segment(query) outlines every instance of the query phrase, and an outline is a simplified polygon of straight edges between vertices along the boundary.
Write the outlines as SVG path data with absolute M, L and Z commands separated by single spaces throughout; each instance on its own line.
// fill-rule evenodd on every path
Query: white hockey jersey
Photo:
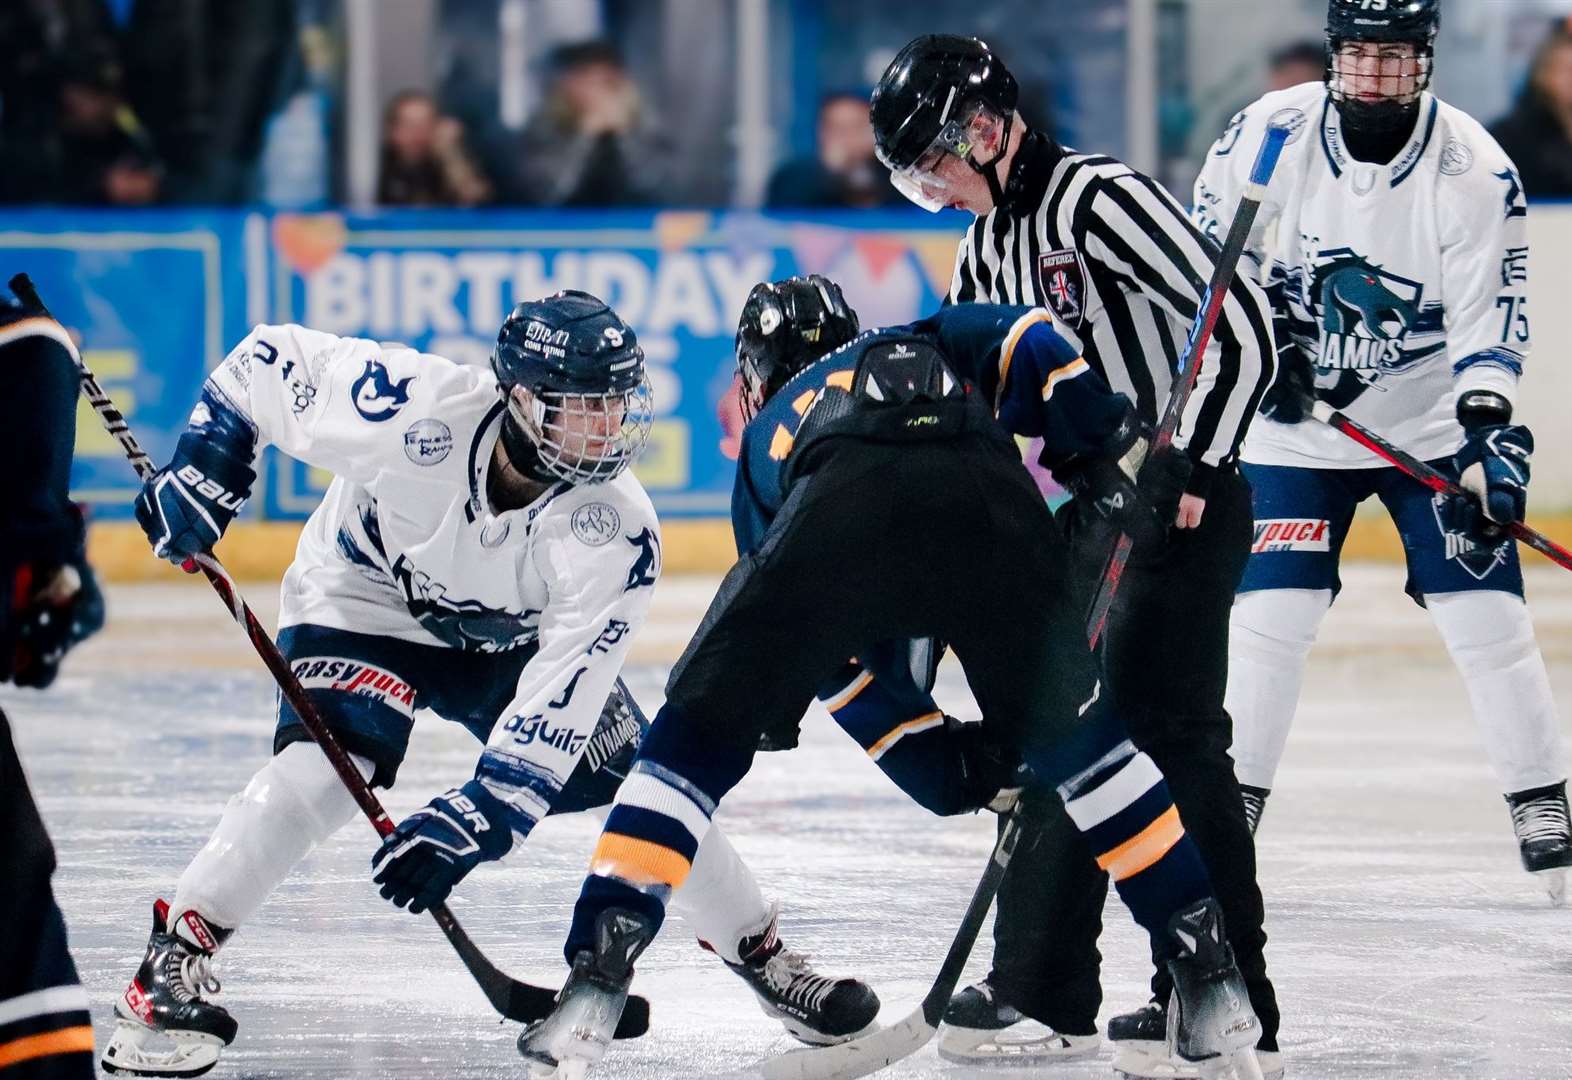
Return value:
M 1421 100 L 1416 131 L 1390 164 L 1374 165 L 1354 160 L 1345 149 L 1339 115 L 1323 85 L 1313 82 L 1267 95 L 1237 115 L 1210 152 L 1195 189 L 1194 219 L 1219 242 L 1227 229 L 1269 122 L 1288 124 L 1294 130 L 1258 215 L 1247 251 L 1268 284 L 1283 287 L 1296 341 L 1316 365 L 1316 396 L 1425 460 L 1451 455 L 1462 441 L 1454 410 L 1457 393 L 1486 388 L 1513 401 L 1530 341 L 1527 302 L 1526 202 L 1515 166 L 1478 121 L 1426 93 Z M 1386 463 L 1340 433 L 1312 421 L 1287 426 L 1258 417 L 1246 438 L 1242 458 L 1255 463 L 1330 468 L 1369 468 Z
M 544 816 L 592 735 L 630 644 L 647 613 L 660 565 L 659 523 L 647 494 L 630 472 L 600 485 L 557 484 L 527 507 L 498 513 L 487 502 L 487 477 L 506 408 L 492 372 L 408 349 L 288 326 L 258 326 L 208 378 L 217 407 L 230 407 L 253 426 L 259 441 L 336 476 L 307 523 L 282 586 L 280 625 L 312 624 L 475 652 L 535 649 L 481 757 L 477 776 L 533 822 Z

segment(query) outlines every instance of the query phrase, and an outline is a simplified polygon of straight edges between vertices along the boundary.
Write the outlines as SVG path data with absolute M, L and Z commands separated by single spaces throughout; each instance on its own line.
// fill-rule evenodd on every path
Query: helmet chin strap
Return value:
M 1014 109 L 1003 118 L 1001 138 L 997 152 L 987 162 L 977 163 L 969 154 L 965 160 L 972 169 L 983 176 L 989 188 L 994 207 L 1002 207 L 1006 201 L 1004 189 L 997 176 L 996 166 L 1004 157 L 1008 149 L 1014 114 Z
M 554 483 L 558 478 L 544 468 L 536 443 L 523 429 L 510 404 L 504 415 L 500 438 L 508 462 L 515 470 L 528 479 L 545 484 Z

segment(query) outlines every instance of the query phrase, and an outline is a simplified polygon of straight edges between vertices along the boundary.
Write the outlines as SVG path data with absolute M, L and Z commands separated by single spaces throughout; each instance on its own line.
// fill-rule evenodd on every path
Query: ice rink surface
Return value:
M 1572 910 L 1552 910 L 1534 881 L 1519 870 L 1507 812 L 1482 752 L 1463 691 L 1423 612 L 1402 595 L 1400 569 L 1352 567 L 1323 634 L 1259 845 L 1289 1076 L 1306 1080 L 1547 1080 L 1572 1076 Z M 191 583 L 110 591 L 111 630 L 72 656 L 55 688 L 43 695 L 6 688 L 2 700 L 60 855 L 56 886 L 102 1043 L 115 999 L 141 959 L 154 897 L 171 895 L 180 871 L 270 749 L 273 689 L 241 634 L 207 590 Z M 314 853 L 225 949 L 218 969 L 241 1034 L 211 1077 L 521 1077 L 513 1024 L 498 1022 L 431 921 L 395 910 L 377 897 L 368 872 L 373 832 L 359 819 Z M 783 937 L 834 972 L 855 972 L 875 983 L 890 1021 L 910 1011 L 929 985 L 993 843 L 992 815 L 940 820 L 909 804 L 823 713 L 813 715 L 797 752 L 761 756 L 718 816 L 769 892 L 783 901 Z M 644 1039 L 618 1045 L 596 1076 L 634 1078 L 744 1076 L 752 1062 L 795 1045 L 759 1012 L 748 990 L 673 921 L 641 962 L 634 988 L 652 999 L 654 1030 Z M 597 828 L 582 816 L 550 820 L 503 864 L 483 867 L 462 884 L 452 907 L 484 949 L 510 973 L 554 985 L 563 975 L 559 946 Z M 666 579 L 657 591 L 655 618 L 637 646 L 628 682 L 653 715 L 665 674 L 714 589 L 714 581 Z M 462 730 L 424 715 L 388 806 L 395 819 L 471 774 L 478 747 Z M 1541 568 L 1530 575 L 1530 597 L 1559 703 L 1572 707 L 1572 574 Z M 1145 1001 L 1146 943 L 1115 900 L 1106 915 L 1103 1018 Z M 882 1075 L 950 1080 L 1013 1074 L 948 1066 L 930 1048 Z M 953 713 L 974 716 L 956 668 L 944 669 L 939 698 Z M 1070 1080 L 1111 1075 L 1107 1046 L 1098 1058 L 1037 1074 Z M 991 945 L 985 931 L 967 977 L 985 974 Z M 253 585 L 250 598 L 270 620 L 274 590 Z

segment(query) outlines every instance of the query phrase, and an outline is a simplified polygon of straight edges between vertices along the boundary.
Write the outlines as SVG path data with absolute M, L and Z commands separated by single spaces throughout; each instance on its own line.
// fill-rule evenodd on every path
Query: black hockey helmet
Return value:
M 890 170 L 895 185 L 911 200 L 934 211 L 944 204 L 923 190 L 937 153 L 956 154 L 989 179 L 991 189 L 999 187 L 992 168 L 1007 149 L 1010 126 L 1019 95 L 1017 80 L 989 47 L 979 39 L 952 35 L 924 35 L 908 43 L 889 64 L 871 95 L 870 114 L 878 159 Z M 996 155 L 987 162 L 972 161 L 973 123 L 982 108 L 1002 121 L 1002 135 Z M 1002 201 L 1002 191 L 995 190 L 995 202 Z
M 1368 0 L 1329 0 L 1326 30 L 1328 87 L 1346 126 L 1374 132 L 1391 131 L 1413 122 L 1421 93 L 1429 87 L 1432 73 L 1435 41 L 1439 29 L 1441 0 L 1385 0 L 1379 4 Z M 1341 53 L 1349 43 L 1370 43 L 1376 45 L 1412 45 L 1414 59 L 1396 58 L 1381 61 L 1378 70 L 1355 73 Z M 1355 77 L 1375 83 L 1376 94 L 1357 94 L 1348 80 Z
M 508 403 L 511 426 L 504 424 L 505 445 L 515 465 L 539 479 L 597 482 L 616 476 L 635 459 L 647 440 L 652 417 L 652 401 L 642 350 L 632 329 L 600 299 L 582 291 L 565 290 L 539 300 L 520 302 L 502 325 L 490 362 L 501 392 Z
M 735 341 L 736 361 L 742 384 L 740 403 L 745 419 L 751 420 L 765 402 L 803 368 L 856 337 L 860 329 L 857 315 L 846 302 L 839 285 L 825 276 L 814 274 L 754 285 L 745 303 Z

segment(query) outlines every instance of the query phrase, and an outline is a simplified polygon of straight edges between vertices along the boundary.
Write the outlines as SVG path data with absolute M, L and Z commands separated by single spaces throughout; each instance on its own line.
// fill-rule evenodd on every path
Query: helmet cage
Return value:
M 1411 110 L 1431 83 L 1434 56 L 1433 45 L 1375 39 L 1333 37 L 1328 40 L 1327 83 L 1331 98 L 1340 110 L 1354 109 L 1356 114 Z M 1356 58 L 1348 56 L 1345 51 L 1350 45 L 1362 45 L 1379 51 L 1374 57 Z M 1359 93 L 1357 87 L 1366 82 L 1375 82 L 1375 95 Z M 1372 58 L 1376 61 L 1376 71 L 1359 71 L 1358 66 L 1367 65 Z
M 552 476 L 570 483 L 603 483 L 619 475 L 635 461 L 648 443 L 653 417 L 653 393 L 646 376 L 628 390 L 593 393 L 535 392 L 520 384 L 506 394 L 510 415 L 534 442 L 541 467 Z

